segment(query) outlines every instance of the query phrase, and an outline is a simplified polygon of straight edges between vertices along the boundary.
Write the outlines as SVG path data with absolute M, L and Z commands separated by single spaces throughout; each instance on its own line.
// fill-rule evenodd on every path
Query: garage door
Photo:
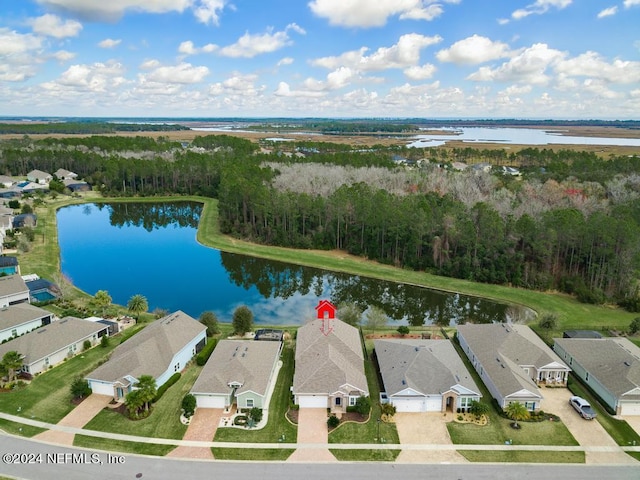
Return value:
M 216 408 L 221 409 L 225 408 L 225 398 L 220 396 L 195 395 L 197 404 L 197 407 L 202 408 Z
M 438 412 L 442 411 L 442 398 L 440 397 L 427 397 L 426 400 L 426 410 L 424 411 L 431 412 Z
M 640 404 L 636 403 L 622 403 L 621 406 L 621 415 L 626 415 L 633 416 L 640 415 Z
M 392 402 L 395 407 L 397 412 L 424 412 L 424 397 L 418 397 L 416 398 L 411 398 L 393 399 Z
M 306 395 L 304 396 L 298 396 L 298 403 L 301 408 L 328 408 L 328 397 L 320 395 Z
M 107 383 L 98 382 L 90 381 L 89 385 L 93 393 L 110 396 L 114 396 L 114 388 L 113 384 Z

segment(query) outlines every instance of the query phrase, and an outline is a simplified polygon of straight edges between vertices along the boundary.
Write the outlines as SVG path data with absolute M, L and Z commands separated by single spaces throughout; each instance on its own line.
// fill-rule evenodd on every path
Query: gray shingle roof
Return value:
M 125 385 L 129 382 L 122 377 L 129 376 L 137 378 L 142 375 L 150 375 L 156 378 L 166 371 L 175 355 L 196 337 L 207 329 L 204 325 L 180 310 L 151 323 L 126 341 L 115 348 L 109 360 L 89 374 L 86 378 L 110 382 L 119 381 Z
M 433 395 L 445 393 L 457 384 L 478 394 L 479 390 L 450 341 L 444 340 L 375 340 L 374 344 L 380 370 L 387 395 L 393 395 L 410 388 L 424 395 Z
M 521 366 L 534 366 L 539 369 L 554 362 L 569 370 L 565 363 L 526 325 L 490 324 L 467 324 L 458 326 L 458 334 L 463 337 L 501 394 L 507 396 L 524 389 L 540 394 L 536 384 L 525 372 Z
M 245 341 L 241 340 L 220 340 L 192 388 L 191 393 L 226 394 L 231 392 L 230 382 L 235 382 L 241 385 L 236 391 L 236 395 L 246 392 L 251 391 L 263 396 L 266 394 L 274 364 L 278 361 L 281 343 L 277 342 Z
M 68 347 L 103 330 L 108 329 L 105 325 L 73 317 L 66 317 L 62 319 L 28 333 L 15 339 L 0 345 L 0 358 L 10 351 L 17 351 L 24 356 L 23 364 L 29 365 Z
M 0 297 L 3 297 L 19 293 L 28 293 L 28 289 L 24 281 L 20 275 L 10 275 L 8 276 L 0 277 Z
M 368 395 L 368 387 L 364 371 L 364 363 L 361 343 L 358 329 L 336 319 L 329 321 L 333 329 L 329 334 L 325 335 L 321 330 L 323 320 L 313 320 L 298 329 L 296 340 L 295 367 L 293 390 L 295 394 L 332 394 L 338 391 L 340 387 L 346 384 L 354 387 Z
M 8 329 L 39 319 L 49 316 L 54 316 L 51 312 L 45 310 L 27 303 L 20 303 L 22 304 L 11 305 L 4 308 L 0 309 L 0 331 Z
M 598 339 L 576 338 L 557 338 L 553 341 L 573 357 L 591 376 L 595 378 L 608 390 L 617 397 L 636 388 L 640 388 L 640 348 L 625 338 L 602 338 Z

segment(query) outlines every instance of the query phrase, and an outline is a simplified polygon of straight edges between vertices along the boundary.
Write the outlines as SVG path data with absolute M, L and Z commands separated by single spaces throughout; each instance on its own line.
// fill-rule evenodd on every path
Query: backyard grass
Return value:
M 151 444 L 116 440 L 75 434 L 73 446 L 79 447 L 102 450 L 113 452 L 131 453 L 145 455 L 160 456 L 164 456 L 177 447 L 170 445 Z
M 287 420 L 286 415 L 290 402 L 290 386 L 293 382 L 294 362 L 294 350 L 292 345 L 285 345 L 282 351 L 282 366 L 270 401 L 268 422 L 264 428 L 258 430 L 231 428 L 218 428 L 214 440 L 221 442 L 266 443 L 277 443 L 284 436 L 286 443 L 295 443 L 297 438 L 297 428 Z M 245 450 L 246 455 L 252 455 L 254 450 Z M 215 458 L 219 456 L 214 453 Z
M 560 464 L 573 463 L 585 463 L 585 456 L 584 452 L 558 452 L 550 451 L 546 452 L 532 451 L 489 451 L 463 450 L 458 452 L 470 462 L 511 463 L 556 463 Z
M 335 456 L 338 461 L 360 461 L 364 462 L 377 461 L 394 462 L 402 450 L 398 450 L 358 449 L 330 449 L 330 452 Z
M 328 443 L 347 443 L 351 444 L 372 443 L 378 443 L 378 434 L 381 439 L 384 439 L 384 443 L 393 444 L 399 443 L 399 438 L 395 424 L 391 423 L 379 422 L 381 415 L 379 400 L 379 388 L 377 374 L 371 356 L 373 349 L 373 341 L 367 340 L 366 345 L 369 359 L 365 359 L 365 372 L 367 380 L 371 402 L 371 413 L 369 419 L 366 423 L 360 423 L 350 422 L 341 424 L 329 434 Z M 347 452 L 339 454 L 346 460 L 359 460 L 358 458 L 351 458 Z M 360 455 L 361 450 L 354 450 L 353 452 L 356 457 Z
M 117 412 L 105 409 L 96 415 L 84 428 L 91 430 L 132 435 L 136 436 L 177 439 L 182 439 L 187 429 L 180 421 L 182 399 L 190 390 L 202 368 L 193 363 L 186 368 L 178 382 L 169 388 L 158 402 L 153 405 L 151 414 L 146 418 L 134 421 Z
M 224 448 L 212 447 L 211 449 L 215 459 L 219 460 L 268 461 L 285 461 L 296 449 L 258 449 Z

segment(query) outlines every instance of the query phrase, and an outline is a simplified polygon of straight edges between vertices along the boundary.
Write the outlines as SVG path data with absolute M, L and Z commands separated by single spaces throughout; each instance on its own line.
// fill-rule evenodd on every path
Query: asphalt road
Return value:
M 533 465 L 471 464 L 457 465 L 433 464 L 353 463 L 344 462 L 327 464 L 318 463 L 240 462 L 183 460 L 125 454 L 118 455 L 100 451 L 54 446 L 14 436 L 0 435 L 0 475 L 22 479 L 37 480 L 60 479 L 70 480 L 171 479 L 215 479 L 232 478 L 236 480 L 278 480 L 289 479 L 322 480 L 329 478 L 348 478 L 352 480 L 369 480 L 376 478 L 411 480 L 437 479 L 442 480 L 510 480 L 514 479 L 575 480 L 600 480 L 604 478 L 620 480 L 640 479 L 640 466 L 578 465 Z

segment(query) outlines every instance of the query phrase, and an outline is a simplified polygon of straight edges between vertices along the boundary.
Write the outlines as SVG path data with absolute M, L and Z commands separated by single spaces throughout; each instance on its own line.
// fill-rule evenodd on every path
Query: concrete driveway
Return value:
M 112 398 L 111 396 L 95 394 L 91 394 L 60 421 L 57 425 L 79 428 L 83 427 L 96 415 L 104 408 L 108 405 Z M 75 434 L 61 431 L 48 430 L 37 435 L 33 438 L 47 442 L 65 445 L 73 445 Z
M 401 445 L 412 444 L 433 444 L 448 445 L 452 443 L 446 427 L 446 423 L 453 420 L 452 414 L 434 413 L 396 413 L 394 417 Z M 396 461 L 408 463 L 459 463 L 466 462 L 465 458 L 456 451 L 436 451 L 402 450 Z
M 183 440 L 201 441 L 212 442 L 223 414 L 223 409 L 201 408 L 197 408 L 185 433 Z M 210 448 L 178 446 L 166 456 L 172 457 L 206 459 L 213 459 L 214 457 Z
M 544 411 L 558 415 L 581 446 L 616 446 L 616 443 L 597 420 L 585 420 L 578 414 L 568 402 L 572 394 L 567 388 L 542 388 L 542 394 L 544 398 L 542 405 Z M 609 463 L 637 463 L 634 459 L 623 452 L 618 453 L 586 452 L 586 464 Z
M 314 447 L 313 445 L 328 443 L 327 408 L 300 408 L 298 415 L 298 425 L 297 442 L 299 446 L 293 454 L 288 458 L 288 461 L 311 462 L 320 462 L 337 461 L 336 459 L 326 447 Z
M 633 428 L 638 435 L 640 435 L 640 416 L 626 416 L 624 417 L 620 417 L 624 420 Z

